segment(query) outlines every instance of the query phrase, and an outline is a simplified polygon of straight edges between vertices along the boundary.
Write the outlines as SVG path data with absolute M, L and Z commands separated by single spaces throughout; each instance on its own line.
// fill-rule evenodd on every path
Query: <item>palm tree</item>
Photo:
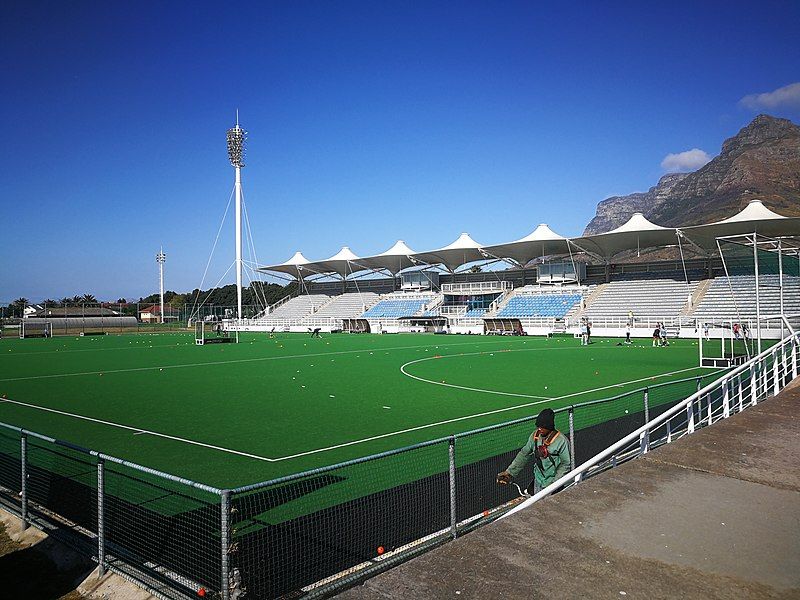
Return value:
M 9 306 L 9 310 L 10 309 L 14 315 L 22 317 L 24 315 L 24 311 L 25 307 L 29 305 L 29 300 L 24 297 L 20 297 L 12 302 Z
M 85 294 L 81 297 L 81 301 L 84 303 L 96 303 L 97 301 L 96 297 L 92 294 Z

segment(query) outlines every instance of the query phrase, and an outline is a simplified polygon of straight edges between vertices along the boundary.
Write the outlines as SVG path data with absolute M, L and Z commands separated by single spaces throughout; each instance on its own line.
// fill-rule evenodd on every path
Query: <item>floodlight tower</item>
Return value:
M 240 127 L 237 110 L 235 126 L 227 131 L 227 146 L 230 163 L 235 169 L 235 221 L 236 271 L 237 293 L 237 319 L 242 319 L 242 202 L 241 169 L 244 165 L 243 161 L 244 155 L 244 143 L 247 133 Z
M 160 321 L 163 325 L 164 321 L 164 264 L 167 256 L 163 252 L 163 246 L 159 252 L 156 256 L 156 260 L 159 265 L 160 277 Z

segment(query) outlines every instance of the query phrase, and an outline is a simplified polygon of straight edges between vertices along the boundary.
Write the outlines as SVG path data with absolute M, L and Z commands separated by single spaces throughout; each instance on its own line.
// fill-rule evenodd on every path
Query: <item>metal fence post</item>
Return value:
M 742 378 L 740 372 L 736 377 L 735 389 L 737 389 L 738 399 L 738 409 L 741 413 L 744 409 L 743 395 Z
M 795 339 L 791 341 L 792 347 L 791 351 L 792 373 L 792 379 L 796 378 L 798 375 L 798 366 L 797 351 L 798 341 Z
M 21 497 L 21 512 L 22 530 L 24 531 L 29 527 L 28 516 L 28 498 L 27 491 L 28 487 L 27 478 L 27 434 L 21 432 L 20 445 L 21 455 L 20 459 L 21 463 L 21 489 L 20 493 Z
M 723 392 L 723 418 L 728 418 L 730 415 L 730 404 L 729 383 L 729 379 L 722 380 Z
M 570 447 L 570 470 L 574 470 L 576 465 L 575 446 L 575 437 L 574 414 L 574 407 L 570 406 L 568 409 L 569 433 Z M 581 482 L 581 475 L 576 475 L 574 479 L 575 483 Z
M 456 474 L 455 451 L 455 436 L 450 436 L 448 445 L 449 463 L 449 485 L 450 515 L 451 535 L 454 540 L 457 535 L 456 488 Z
M 779 361 L 777 351 L 772 353 L 773 359 L 773 395 L 777 395 L 780 389 L 779 380 Z
M 649 429 L 645 429 L 640 436 L 640 455 L 649 452 Z M 649 423 L 649 388 L 645 388 L 643 395 L 644 419 L 645 424 Z
M 694 404 L 693 402 L 689 402 L 686 407 L 687 417 L 687 433 L 692 434 L 695 429 L 695 425 Z
M 783 356 L 783 376 L 781 379 L 781 387 L 785 387 L 791 380 L 789 377 L 789 369 L 791 366 L 790 362 L 792 354 L 792 350 L 790 346 L 788 349 L 785 345 L 781 348 L 781 356 Z
M 750 382 L 751 402 L 751 406 L 755 406 L 757 403 L 758 390 L 757 392 L 758 384 L 758 363 L 754 363 L 750 370 Z
M 223 490 L 221 496 L 221 576 L 221 592 L 223 600 L 229 600 L 230 596 L 230 566 L 229 562 L 230 558 L 230 538 L 231 534 L 230 511 L 230 490 Z
M 98 549 L 98 572 L 100 577 L 105 576 L 105 560 L 104 509 L 104 460 L 98 456 L 97 469 L 97 527 Z
M 702 398 L 698 397 L 696 407 L 696 416 L 695 418 L 697 427 L 701 427 L 703 420 L 703 413 Z M 697 392 L 701 389 L 702 385 L 702 376 L 697 378 L 695 392 Z

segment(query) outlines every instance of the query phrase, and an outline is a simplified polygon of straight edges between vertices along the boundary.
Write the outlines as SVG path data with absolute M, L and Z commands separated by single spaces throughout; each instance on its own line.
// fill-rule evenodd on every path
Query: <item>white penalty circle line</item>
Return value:
M 537 399 L 545 399 L 555 401 L 579 396 L 594 392 L 615 388 L 669 376 L 700 369 L 702 367 L 691 367 L 610 385 L 553 397 L 548 397 L 480 388 L 476 388 L 427 379 L 412 374 L 406 371 L 406 367 L 418 363 L 439 359 L 452 358 L 500 353 L 535 351 L 569 350 L 573 348 L 523 348 L 519 349 L 511 349 L 492 352 L 486 351 L 438 356 L 424 357 L 407 362 L 400 367 L 400 371 L 406 376 L 425 383 L 475 392 L 516 397 L 521 397 Z M 522 408 L 531 404 L 511 408 Z
M 658 375 L 557 397 L 529 396 L 498 391 L 475 389 L 474 391 L 496 394 L 535 398 L 533 402 L 472 414 L 377 435 L 365 438 L 276 458 L 272 458 L 172 435 L 60 410 L 36 405 L 6 398 L 0 399 L 0 403 L 8 403 L 130 431 L 137 435 L 145 434 L 266 462 L 280 462 L 346 447 L 448 424 L 515 410 L 614 387 L 618 387 L 696 369 L 694 367 Z M 412 363 L 435 359 L 437 357 L 425 357 L 402 365 L 401 370 L 406 375 L 424 382 L 440 384 L 419 378 L 403 371 L 404 367 Z M 215 362 L 209 364 L 226 364 L 230 362 L 250 362 L 254 360 L 267 360 L 267 358 Z M 518 351 L 555 350 L 546 348 L 536 349 L 500 350 L 505 352 Z M 486 354 L 486 352 L 476 352 L 446 356 L 448 357 Z M 382 350 L 407 349 L 415 349 L 429 346 L 385 348 Z M 364 352 L 360 350 L 326 353 L 320 355 Z M 284 358 L 295 358 L 314 355 L 298 355 L 282 357 L 270 357 L 271 359 Z M 158 367 L 130 369 L 135 371 L 153 369 Z M 475 342 L 449 345 L 469 345 Z
M 603 389 L 599 387 L 595 390 L 590 390 L 553 398 L 543 398 L 532 402 L 493 410 L 436 422 L 378 435 L 277 458 L 272 458 L 223 447 L 167 434 L 76 414 L 8 399 L 0 399 L 0 403 L 4 402 L 53 413 L 131 431 L 136 435 L 146 434 L 223 452 L 267 462 L 280 462 L 359 444 L 462 421 L 520 409 L 555 401 L 569 397 Z M 606 387 L 614 387 L 642 381 L 651 378 L 646 378 Z M 670 373 L 661 374 L 655 377 L 661 377 L 686 371 L 690 368 Z
M 148 371 L 152 370 L 188 368 L 258 362 L 293 359 L 312 358 L 353 354 L 361 354 L 391 351 L 397 351 L 426 348 L 440 348 L 431 344 L 430 345 L 404 346 L 381 348 L 367 348 L 356 350 L 348 350 L 279 356 L 274 356 L 250 358 L 168 365 L 157 365 L 141 367 L 135 367 L 124 369 L 111 369 L 107 370 L 26 376 L 0 379 L 0 383 L 7 382 L 96 375 Z M 472 342 L 442 344 L 441 348 L 446 349 L 455 346 L 473 345 L 477 342 Z

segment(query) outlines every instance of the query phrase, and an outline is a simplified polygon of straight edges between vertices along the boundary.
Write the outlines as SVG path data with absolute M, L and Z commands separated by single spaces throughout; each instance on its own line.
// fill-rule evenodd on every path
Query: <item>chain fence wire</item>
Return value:
M 133 576 L 138 572 L 147 574 L 150 586 L 161 588 L 173 586 L 189 595 L 195 595 L 200 588 L 210 591 L 219 590 L 221 579 L 221 518 L 220 495 L 175 482 L 109 461 L 104 461 L 104 530 L 107 564 Z
M 450 495 L 447 441 L 438 441 L 348 463 L 233 491 L 231 502 L 234 552 L 230 569 L 250 598 L 280 597 L 335 575 L 342 579 L 427 536 L 450 526 Z
M 506 469 L 535 428 L 535 415 L 529 417 L 229 491 L 196 483 L 0 423 L 0 502 L 37 525 L 37 518 L 47 519 L 80 538 L 100 565 L 132 579 L 164 599 L 186 599 L 202 594 L 216 599 L 327 596 L 349 583 L 490 521 L 518 502 L 533 476 L 531 464 L 516 478 L 517 486 L 496 484 L 496 474 Z M 556 426 L 570 441 L 571 467 L 581 464 L 715 381 L 720 381 L 692 403 L 666 420 L 653 444 L 665 443 L 770 396 L 791 381 L 796 371 L 796 347 L 786 342 L 731 378 L 714 372 L 556 409 Z M 596 468 L 601 469 L 640 450 L 636 441 Z
M 21 469 L 22 463 L 20 434 L 14 431 L 0 427 L 0 501 L 4 502 L 7 507 L 16 513 L 21 514 L 21 480 L 22 476 Z

